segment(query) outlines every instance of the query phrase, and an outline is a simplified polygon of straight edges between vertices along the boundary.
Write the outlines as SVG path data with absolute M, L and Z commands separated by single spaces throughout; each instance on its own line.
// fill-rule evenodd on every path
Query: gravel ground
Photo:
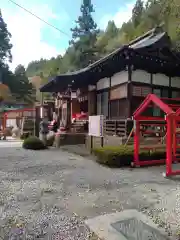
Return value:
M 40 151 L 29 151 L 21 149 L 18 144 L 7 148 L 0 144 L 0 235 L 2 239 L 68 239 L 95 239 L 84 224 L 84 219 L 91 218 L 98 215 L 120 211 L 124 209 L 137 209 L 149 215 L 159 226 L 164 227 L 169 235 L 174 234 L 180 221 L 179 202 L 180 198 L 179 194 L 179 179 L 170 180 L 162 178 L 163 167 L 157 167 L 133 169 L 109 169 L 98 165 L 91 160 L 79 156 L 55 149 Z

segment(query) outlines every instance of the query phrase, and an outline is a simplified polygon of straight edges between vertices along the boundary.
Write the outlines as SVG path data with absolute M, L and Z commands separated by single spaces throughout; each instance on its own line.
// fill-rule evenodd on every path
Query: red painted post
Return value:
M 171 115 L 170 115 L 166 117 L 167 125 L 167 134 L 166 149 L 166 176 L 170 176 L 172 172 L 172 133 L 173 135 L 172 130 L 173 130 L 172 128 L 172 124 L 173 120 Z
M 139 166 L 139 147 L 140 141 L 139 143 L 140 129 L 140 124 L 138 120 L 134 120 L 134 162 L 135 166 Z
M 176 118 L 174 116 L 173 121 L 173 127 L 172 125 L 173 131 L 173 141 L 172 145 L 173 149 L 173 161 L 176 157 L 177 145 L 176 127 L 177 128 L 176 124 L 177 124 Z

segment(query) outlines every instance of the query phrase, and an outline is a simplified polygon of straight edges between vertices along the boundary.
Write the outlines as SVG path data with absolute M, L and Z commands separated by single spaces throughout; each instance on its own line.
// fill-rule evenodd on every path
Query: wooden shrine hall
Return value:
M 122 46 L 108 55 L 104 57 L 83 69 L 73 72 L 64 74 L 57 76 L 51 80 L 45 85 L 40 88 L 40 92 L 49 92 L 69 96 L 73 92 L 77 93 L 76 98 L 80 105 L 84 104 L 83 111 L 87 111 L 87 115 L 104 115 L 107 120 L 118 119 L 124 119 L 131 118 L 134 112 L 148 94 L 153 93 L 159 97 L 176 98 L 180 97 L 180 53 L 174 51 L 171 46 L 171 41 L 168 35 L 161 27 L 153 29 L 129 43 L 129 44 Z M 155 107 L 148 110 L 149 116 L 158 116 L 161 114 L 160 110 Z

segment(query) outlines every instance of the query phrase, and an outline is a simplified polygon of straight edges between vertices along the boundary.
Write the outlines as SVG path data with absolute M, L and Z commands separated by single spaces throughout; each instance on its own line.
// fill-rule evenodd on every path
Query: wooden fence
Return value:
M 131 130 L 133 127 L 133 122 L 132 120 L 128 120 L 123 119 L 119 120 L 105 120 L 104 123 L 104 127 L 103 132 L 104 130 L 104 135 L 116 136 L 123 137 L 127 137 L 131 131 Z

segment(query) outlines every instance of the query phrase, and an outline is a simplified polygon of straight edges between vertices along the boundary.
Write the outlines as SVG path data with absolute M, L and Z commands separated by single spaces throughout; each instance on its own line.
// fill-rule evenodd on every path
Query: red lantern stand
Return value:
M 177 135 L 180 131 L 177 133 L 177 127 L 180 127 L 180 105 L 170 104 L 165 103 L 162 98 L 162 100 L 153 94 L 149 94 L 133 115 L 134 123 L 134 159 L 133 166 L 141 166 L 150 165 L 161 164 L 166 162 L 166 171 L 165 176 L 180 175 L 180 170 L 174 171 L 172 169 L 172 163 L 176 161 L 178 156 L 180 156 L 177 152 L 178 148 L 180 149 L 180 145 L 178 145 L 178 139 Z M 155 160 L 140 160 L 139 157 L 140 143 L 141 123 L 148 122 L 144 124 L 147 126 L 155 125 L 154 126 L 166 127 L 166 160 L 163 159 L 159 160 L 153 159 Z M 152 106 L 152 102 L 156 106 L 160 108 L 165 114 L 165 118 L 158 117 L 154 117 L 142 116 L 142 114 L 147 108 Z M 154 149 L 158 147 L 158 146 L 153 147 L 149 146 L 143 149 Z M 171 100 L 175 101 L 177 99 L 166 99 L 167 100 Z M 178 98 L 177 101 L 180 101 Z

